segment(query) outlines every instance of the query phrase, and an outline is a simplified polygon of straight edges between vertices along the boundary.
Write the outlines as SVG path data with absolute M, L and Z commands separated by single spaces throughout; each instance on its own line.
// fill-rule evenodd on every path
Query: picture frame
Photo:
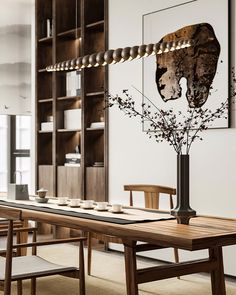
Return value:
M 213 28 L 220 45 L 220 52 L 216 72 L 208 98 L 206 102 L 202 107 L 213 111 L 230 97 L 230 76 L 231 72 L 230 63 L 230 0 L 224 0 L 218 1 L 210 0 L 194 0 L 188 1 L 145 14 L 142 17 L 142 44 L 158 43 L 165 35 L 176 31 L 186 26 L 204 23 L 209 23 Z M 164 102 L 157 89 L 157 85 L 155 80 L 156 66 L 156 56 L 154 55 L 142 59 L 142 85 L 143 103 L 149 105 L 153 103 L 154 107 L 164 110 L 174 109 L 173 111 L 180 111 L 184 113 L 187 108 L 188 104 L 186 97 L 187 85 L 185 78 L 181 79 L 180 83 L 182 90 L 181 98 Z M 226 119 L 222 117 L 214 121 L 209 128 L 226 128 L 230 127 L 230 112 L 228 108 Z M 150 122 L 144 120 L 143 125 L 143 131 L 150 130 Z M 155 111 L 152 105 L 151 109 Z

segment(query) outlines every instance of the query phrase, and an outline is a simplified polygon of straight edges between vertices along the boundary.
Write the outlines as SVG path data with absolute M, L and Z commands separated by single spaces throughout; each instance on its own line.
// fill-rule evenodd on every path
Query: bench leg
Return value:
M 217 247 L 209 249 L 209 253 L 210 259 L 215 259 L 217 262 L 217 268 L 212 271 L 211 272 L 211 279 L 212 295 L 226 295 L 225 283 L 224 272 L 223 260 L 222 247 Z

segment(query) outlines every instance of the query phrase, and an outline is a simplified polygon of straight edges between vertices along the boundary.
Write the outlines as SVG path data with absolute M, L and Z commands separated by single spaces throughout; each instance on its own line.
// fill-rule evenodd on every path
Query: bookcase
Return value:
M 107 50 L 108 36 L 108 5 L 107 0 L 36 0 L 36 128 L 36 168 L 37 182 L 36 189 L 43 187 L 48 190 L 48 195 L 53 197 L 64 196 L 72 198 L 92 199 L 96 201 L 107 201 L 108 181 L 108 114 L 104 106 L 105 92 L 108 86 L 108 75 L 106 67 L 86 68 L 73 73 L 69 68 L 65 71 L 47 72 L 45 68 L 49 65 L 94 53 Z M 65 165 L 66 155 L 75 153 L 75 150 L 80 153 L 80 165 Z M 69 80 L 71 76 L 78 82 L 77 89 L 68 89 Z

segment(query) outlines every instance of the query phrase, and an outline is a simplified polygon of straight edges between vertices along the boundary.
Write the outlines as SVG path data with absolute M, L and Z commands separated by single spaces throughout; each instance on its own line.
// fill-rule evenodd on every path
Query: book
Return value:
M 64 166 L 67 167 L 80 167 L 80 163 L 65 163 Z
M 65 163 L 80 163 L 80 159 L 76 158 L 69 158 L 68 160 L 68 157 L 65 161 Z
M 66 73 L 66 95 L 69 96 L 77 96 L 81 95 L 81 71 L 71 71 Z
M 105 124 L 102 120 L 101 122 L 93 122 L 90 124 L 90 128 L 104 128 Z
M 41 131 L 52 131 L 53 129 L 53 122 L 42 122 L 41 125 Z
M 65 156 L 66 159 L 74 158 L 79 159 L 81 158 L 81 154 L 79 153 L 67 153 Z

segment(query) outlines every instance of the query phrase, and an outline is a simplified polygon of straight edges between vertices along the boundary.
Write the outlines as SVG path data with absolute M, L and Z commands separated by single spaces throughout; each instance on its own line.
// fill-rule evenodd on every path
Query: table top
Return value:
M 236 219 L 231 219 L 207 216 L 198 216 L 190 220 L 190 224 L 188 225 L 177 224 L 176 220 L 168 220 L 144 222 L 132 224 L 117 224 L 103 221 L 99 221 L 73 216 L 62 215 L 58 213 L 40 212 L 42 211 L 27 209 L 22 209 L 22 219 L 33 220 L 76 229 L 81 229 L 85 231 L 90 231 L 112 235 L 122 238 L 124 241 L 142 241 L 151 243 L 166 247 L 175 247 L 187 250 L 196 250 L 209 248 L 217 246 L 224 246 L 236 244 Z M 8 203 L 6 201 L 3 206 L 9 207 Z M 18 206 L 10 204 L 10 207 L 16 208 Z

